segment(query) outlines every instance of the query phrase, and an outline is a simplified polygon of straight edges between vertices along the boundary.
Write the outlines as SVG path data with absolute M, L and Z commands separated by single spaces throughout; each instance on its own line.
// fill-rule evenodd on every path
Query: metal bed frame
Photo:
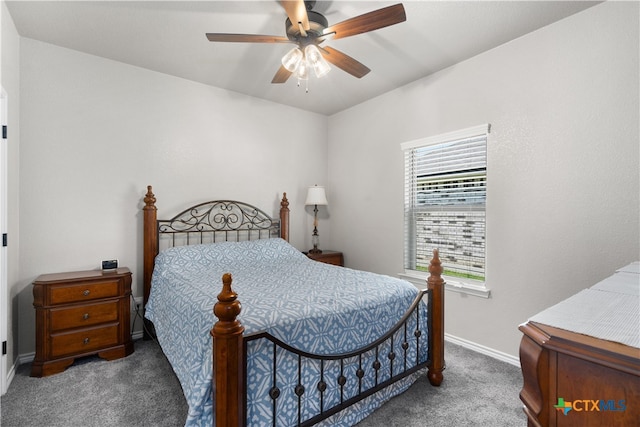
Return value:
M 439 386 L 443 380 L 444 360 L 444 284 L 438 251 L 434 249 L 434 256 L 430 264 L 426 290 L 421 291 L 399 322 L 383 336 L 369 345 L 352 352 L 333 355 L 317 355 L 298 350 L 265 332 L 244 335 L 244 328 L 237 319 L 242 307 L 233 289 L 231 273 L 222 277 L 222 290 L 213 309 L 218 320 L 210 331 L 213 338 L 213 384 L 214 422 L 217 427 L 236 427 L 246 425 L 247 349 L 250 342 L 264 338 L 271 343 L 274 359 L 273 385 L 269 392 L 273 405 L 273 426 L 276 426 L 276 403 L 282 392 L 276 383 L 275 362 L 277 352 L 288 352 L 298 359 L 298 374 L 303 363 L 320 364 L 320 376 L 315 384 L 320 396 L 320 413 L 303 420 L 301 401 L 307 391 L 299 380 L 294 392 L 298 400 L 298 426 L 311 426 L 330 416 L 423 368 L 428 368 L 427 376 L 432 385 Z M 221 241 L 238 241 L 277 237 L 289 240 L 289 203 L 284 192 L 278 219 L 273 219 L 263 211 L 246 203 L 227 200 L 206 202 L 190 207 L 168 220 L 157 220 L 156 198 L 149 185 L 144 200 L 144 304 L 148 300 L 155 257 L 163 246 L 187 245 Z M 325 408 L 323 398 L 328 381 L 337 382 L 341 389 L 348 380 L 359 382 L 359 393 L 346 398 L 341 392 L 340 403 Z M 367 371 L 360 365 L 353 378 L 347 378 L 341 370 L 346 361 L 356 358 L 362 363 L 363 355 L 375 353 L 375 361 Z M 426 357 L 420 357 L 419 345 L 425 325 L 419 325 L 419 310 L 425 306 L 420 302 L 427 297 L 427 331 L 428 349 Z M 339 376 L 325 379 L 324 363 L 339 363 L 341 367 Z M 389 358 L 391 370 L 389 377 L 379 378 L 380 358 Z M 366 372 L 371 372 L 375 375 L 373 387 L 363 387 Z M 403 369 L 393 373 L 393 360 L 401 358 Z M 416 347 L 416 360 L 409 362 L 409 348 Z M 395 349 L 394 340 L 402 340 L 400 355 Z M 148 322 L 147 329 L 153 330 L 153 325 Z M 408 329 L 415 324 L 415 330 Z

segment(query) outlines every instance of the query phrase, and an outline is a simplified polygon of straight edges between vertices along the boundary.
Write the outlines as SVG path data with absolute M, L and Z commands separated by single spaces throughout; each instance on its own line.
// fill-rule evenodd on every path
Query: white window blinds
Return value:
M 484 281 L 485 271 L 485 214 L 487 157 L 486 153 L 488 124 L 448 134 L 402 144 L 405 155 L 405 269 L 424 271 L 428 269 L 433 249 L 438 248 L 446 275 Z

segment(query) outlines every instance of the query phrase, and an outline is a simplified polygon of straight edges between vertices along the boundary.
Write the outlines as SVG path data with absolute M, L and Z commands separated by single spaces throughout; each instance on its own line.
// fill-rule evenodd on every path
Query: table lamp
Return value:
M 312 240 L 313 248 L 307 252 L 312 253 L 318 254 L 323 252 L 318 248 L 319 241 L 319 237 L 317 228 L 318 222 L 318 205 L 328 205 L 325 190 L 323 186 L 314 185 L 314 186 L 308 188 L 308 191 L 306 200 L 305 205 L 314 205 L 314 227 L 312 236 Z

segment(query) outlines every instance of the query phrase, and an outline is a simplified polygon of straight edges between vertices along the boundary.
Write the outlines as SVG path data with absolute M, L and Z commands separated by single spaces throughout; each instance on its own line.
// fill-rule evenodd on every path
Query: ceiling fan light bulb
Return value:
M 305 47 L 305 56 L 309 62 L 314 63 L 322 59 L 321 53 L 317 47 L 317 46 L 311 44 Z
M 331 69 L 331 68 L 327 62 L 323 59 L 314 64 L 313 65 L 314 72 L 317 78 L 320 78 L 328 74 Z
M 288 52 L 282 59 L 282 64 L 287 70 L 291 72 L 295 72 L 299 66 L 303 58 L 303 54 L 301 50 L 296 47 Z
M 302 59 L 299 63 L 299 64 L 296 71 L 296 77 L 300 80 L 308 80 L 309 72 L 309 65 L 307 60 L 306 59 Z
M 317 78 L 320 78 L 324 76 L 329 72 L 331 68 L 324 58 L 322 56 L 318 48 L 314 45 L 308 45 L 305 49 L 305 56 L 310 65 L 314 70 L 314 72 Z

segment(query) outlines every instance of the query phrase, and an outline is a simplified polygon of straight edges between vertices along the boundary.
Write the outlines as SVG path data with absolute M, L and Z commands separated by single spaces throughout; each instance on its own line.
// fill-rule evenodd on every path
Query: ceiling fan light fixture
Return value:
M 299 67 L 302 61 L 303 57 L 303 53 L 300 49 L 296 47 L 283 56 L 282 61 L 281 59 L 282 64 L 287 70 L 291 72 L 295 72 Z
M 308 62 L 313 69 L 315 74 L 318 79 L 324 76 L 329 72 L 331 68 L 324 58 L 322 56 L 317 46 L 310 44 L 305 49 L 305 56 Z
M 337 50 L 326 46 L 319 48 L 319 44 L 324 42 L 329 35 L 335 40 L 370 32 L 406 21 L 406 13 L 401 3 L 368 12 L 329 26 L 327 20 L 321 13 L 311 10 L 316 2 L 311 0 L 279 0 L 286 13 L 285 25 L 286 37 L 268 35 L 254 34 L 206 33 L 207 39 L 212 42 L 269 43 L 295 43 L 297 47 L 288 52 L 281 60 L 282 64 L 278 69 L 271 82 L 276 84 L 285 83 L 290 76 L 295 75 L 300 80 L 308 80 L 309 67 L 314 69 L 315 75 L 319 78 L 325 75 L 331 70 L 326 58 L 333 65 L 357 78 L 361 78 L 371 71 L 371 70 L 353 58 Z M 302 65 L 302 70 L 298 70 Z

